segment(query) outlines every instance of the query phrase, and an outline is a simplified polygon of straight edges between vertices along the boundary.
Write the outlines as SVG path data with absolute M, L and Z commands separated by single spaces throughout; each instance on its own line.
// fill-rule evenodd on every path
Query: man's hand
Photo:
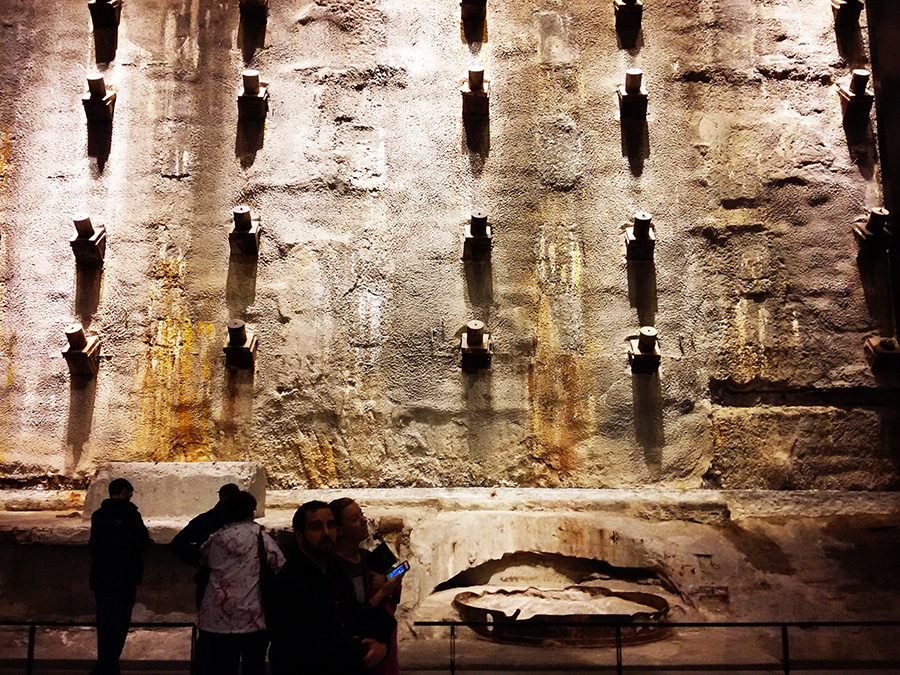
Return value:
M 386 596 L 386 597 L 390 597 L 401 583 L 403 575 L 398 575 L 393 578 L 385 581 L 384 585 L 382 587 Z
M 366 670 L 374 667 L 383 661 L 387 654 L 387 645 L 370 638 L 365 638 L 362 642 L 368 646 L 368 651 L 363 660 L 363 665 Z
M 378 607 L 382 603 L 393 595 L 395 591 L 402 581 L 401 576 L 397 576 L 389 580 L 383 575 L 370 572 L 370 577 L 373 587 L 377 591 L 368 601 L 372 607 Z
M 373 590 L 377 592 L 383 587 L 386 582 L 386 575 L 370 571 L 369 573 L 370 581 L 370 585 Z
M 400 584 L 402 580 L 402 575 L 395 576 L 393 579 L 387 580 L 385 575 L 373 572 L 369 572 L 370 578 L 370 586 L 377 592 L 384 589 L 383 596 L 388 597 L 393 594 L 393 593 Z

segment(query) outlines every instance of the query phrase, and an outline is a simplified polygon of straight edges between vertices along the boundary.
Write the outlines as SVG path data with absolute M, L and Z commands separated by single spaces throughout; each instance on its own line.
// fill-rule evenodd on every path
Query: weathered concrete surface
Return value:
M 265 463 L 270 487 L 504 486 L 623 487 L 636 485 L 879 489 L 899 486 L 896 380 L 872 378 L 861 352 L 866 336 L 891 331 L 882 274 L 857 267 L 851 226 L 882 199 L 871 128 L 845 135 L 835 83 L 866 62 L 865 37 L 859 32 L 853 50 L 835 37 L 829 0 L 654 1 L 645 8 L 642 36 L 634 49 L 619 48 L 609 4 L 520 0 L 489 5 L 485 42 L 465 43 L 456 4 L 373 0 L 272 3 L 261 50 L 239 24 L 237 3 L 217 0 L 130 0 L 124 10 L 116 59 L 102 70 L 119 95 L 109 148 L 86 132 L 80 97 L 94 60 L 88 12 L 82 0 L 46 3 L 9 0 L 0 6 L 3 98 L 0 102 L 0 362 L 0 479 L 5 485 L 83 487 L 97 466 L 108 461 L 250 460 Z M 63 327 L 76 318 L 103 337 L 100 374 L 81 389 L 71 386 L 62 357 Z M 489 144 L 461 124 L 459 86 L 468 64 L 479 61 L 491 82 Z M 103 274 L 74 269 L 68 214 L 85 209 L 109 232 Z M 258 67 L 272 94 L 262 139 L 238 125 L 235 97 L 244 65 Z M 492 371 L 469 375 L 459 371 L 458 333 L 471 317 L 484 320 L 496 347 Z M 229 257 L 226 235 L 232 207 L 243 201 L 261 218 L 264 231 L 259 261 Z M 225 371 L 221 349 L 229 318 L 245 319 L 261 340 L 255 373 Z M 625 266 L 621 246 L 623 227 L 638 209 L 653 213 L 657 239 L 655 266 Z M 620 125 L 615 91 L 632 65 L 643 67 L 651 103 L 646 129 Z M 467 267 L 460 261 L 463 225 L 474 205 L 486 209 L 495 233 L 491 266 Z M 631 377 L 624 342 L 643 323 L 658 327 L 663 355 L 659 377 Z M 765 394 L 749 405 L 733 397 L 748 391 Z M 866 437 L 863 456 L 844 441 Z
M 84 516 L 89 517 L 108 496 L 108 488 L 110 481 L 116 478 L 123 478 L 130 481 L 135 491 L 133 501 L 140 504 L 140 511 L 144 517 L 171 518 L 185 517 L 190 518 L 213 507 L 218 502 L 218 488 L 227 483 L 234 483 L 254 496 L 257 502 L 256 517 L 265 516 L 266 500 L 266 481 L 263 465 L 251 462 L 171 462 L 155 463 L 133 462 L 113 462 L 100 467 L 91 482 L 84 499 Z

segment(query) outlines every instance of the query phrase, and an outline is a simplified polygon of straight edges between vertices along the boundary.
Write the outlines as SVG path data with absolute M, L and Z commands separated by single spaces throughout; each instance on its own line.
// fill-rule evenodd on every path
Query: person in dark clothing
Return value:
M 363 542 L 370 537 L 368 520 L 359 505 L 352 499 L 345 497 L 333 501 L 328 505 L 335 518 L 337 536 L 334 553 L 344 572 L 353 584 L 357 600 L 360 604 L 367 603 L 373 607 L 379 607 L 393 616 L 399 603 L 402 575 L 389 580 L 382 574 L 372 571 L 368 566 L 370 552 L 360 547 Z M 396 628 L 392 634 L 387 658 L 372 671 L 373 675 L 400 675 L 400 670 L 397 649 L 397 633 Z
M 235 483 L 229 483 L 222 486 L 218 491 L 219 501 L 213 508 L 195 517 L 175 536 L 170 544 L 170 548 L 175 555 L 188 564 L 199 569 L 193 578 L 196 584 L 195 599 L 198 609 L 202 600 L 204 591 L 209 580 L 209 570 L 202 563 L 200 548 L 212 534 L 218 531 L 225 523 L 224 513 L 226 500 L 240 493 L 240 489 Z
M 313 501 L 302 505 L 293 516 L 293 527 L 298 549 L 276 576 L 267 620 L 271 631 L 272 643 L 269 656 L 273 675 L 299 675 L 309 673 L 326 673 L 330 675 L 358 675 L 380 663 L 387 654 L 387 646 L 396 622 L 388 613 L 380 609 L 361 605 L 357 602 L 352 584 L 332 554 L 336 538 L 336 528 L 333 514 L 325 502 Z
M 142 579 L 144 565 L 142 554 L 149 548 L 150 538 L 137 507 L 130 501 L 135 490 L 127 480 L 119 478 L 109 482 L 109 496 L 92 515 L 89 548 L 92 561 L 90 572 L 90 588 L 95 593 L 98 654 L 97 664 L 91 675 L 118 675 L 119 661 L 126 639 L 136 598 L 136 589 Z

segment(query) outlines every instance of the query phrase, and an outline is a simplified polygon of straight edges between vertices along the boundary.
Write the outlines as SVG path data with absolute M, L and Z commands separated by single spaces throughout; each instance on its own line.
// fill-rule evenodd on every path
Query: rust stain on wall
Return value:
M 157 279 L 157 286 L 151 295 L 147 350 L 140 371 L 140 406 L 136 449 L 138 454 L 154 461 L 209 461 L 212 454 L 211 393 L 210 389 L 211 351 L 218 355 L 218 343 L 213 343 L 213 326 L 208 322 L 194 322 L 187 316 L 187 304 L 183 294 L 184 258 L 180 257 L 158 260 L 151 272 Z
M 585 346 L 584 316 L 581 306 L 581 276 L 583 261 L 582 242 L 577 224 L 578 205 L 574 195 L 550 193 L 542 200 L 539 213 L 541 223 L 540 234 L 536 247 L 536 280 L 540 294 L 537 327 L 537 347 L 533 363 L 529 366 L 528 381 L 532 432 L 535 436 L 530 456 L 536 470 L 534 480 L 539 484 L 550 486 L 562 483 L 579 469 L 575 447 L 591 434 L 593 425 L 588 398 L 581 390 L 581 382 L 585 381 L 581 363 Z
M 551 340 L 554 332 L 547 301 L 543 298 L 540 310 L 538 344 L 544 346 L 538 350 L 536 357 L 528 372 L 528 381 L 532 431 L 535 439 L 531 457 L 533 461 L 549 470 L 550 476 L 538 480 L 550 485 L 572 474 L 578 467 L 575 446 L 582 440 L 591 434 L 591 417 L 586 409 L 587 401 L 582 395 L 580 384 L 583 378 L 578 356 L 559 350 L 558 341 Z
M 0 345 L 3 345 L 3 353 L 5 361 L 5 373 L 3 390 L 0 394 L 0 466 L 2 466 L 4 459 L 3 451 L 9 446 L 11 441 L 9 431 L 13 408 L 12 398 L 15 378 L 15 362 L 14 358 L 16 339 L 16 334 L 14 333 L 7 337 L 4 330 L 0 326 Z
M 308 437 L 301 434 L 297 447 L 302 467 L 307 479 L 309 488 L 318 488 L 329 487 L 336 484 L 337 474 L 335 466 L 333 447 L 329 440 L 320 434 L 315 433 Z
M 12 171 L 12 153 L 13 145 L 9 131 L 9 125 L 3 129 L 2 137 L 0 140 L 0 190 L 5 189 Z

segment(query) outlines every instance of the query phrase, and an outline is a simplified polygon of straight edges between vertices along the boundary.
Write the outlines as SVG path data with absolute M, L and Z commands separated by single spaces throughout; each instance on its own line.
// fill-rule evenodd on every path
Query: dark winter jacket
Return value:
M 137 507 L 129 501 L 122 499 L 106 499 L 92 515 L 89 548 L 92 560 L 90 575 L 90 588 L 96 592 L 117 592 L 134 589 L 141 582 L 144 566 L 142 553 L 149 548 L 150 538 Z
M 275 578 L 271 606 L 267 608 L 267 619 L 272 639 L 272 645 L 269 656 L 273 675 L 304 675 L 308 673 L 327 673 L 331 675 L 357 675 L 363 673 L 362 660 L 368 650 L 361 639 L 370 637 L 388 645 L 396 622 L 386 611 L 358 604 L 351 582 L 344 574 L 336 560 L 330 560 L 324 573 L 299 550 L 288 561 Z
M 225 524 L 224 503 L 220 501 L 211 509 L 193 518 L 173 539 L 170 545 L 170 549 L 185 562 L 193 566 L 198 566 L 201 562 L 200 548 L 210 536 L 219 530 Z

